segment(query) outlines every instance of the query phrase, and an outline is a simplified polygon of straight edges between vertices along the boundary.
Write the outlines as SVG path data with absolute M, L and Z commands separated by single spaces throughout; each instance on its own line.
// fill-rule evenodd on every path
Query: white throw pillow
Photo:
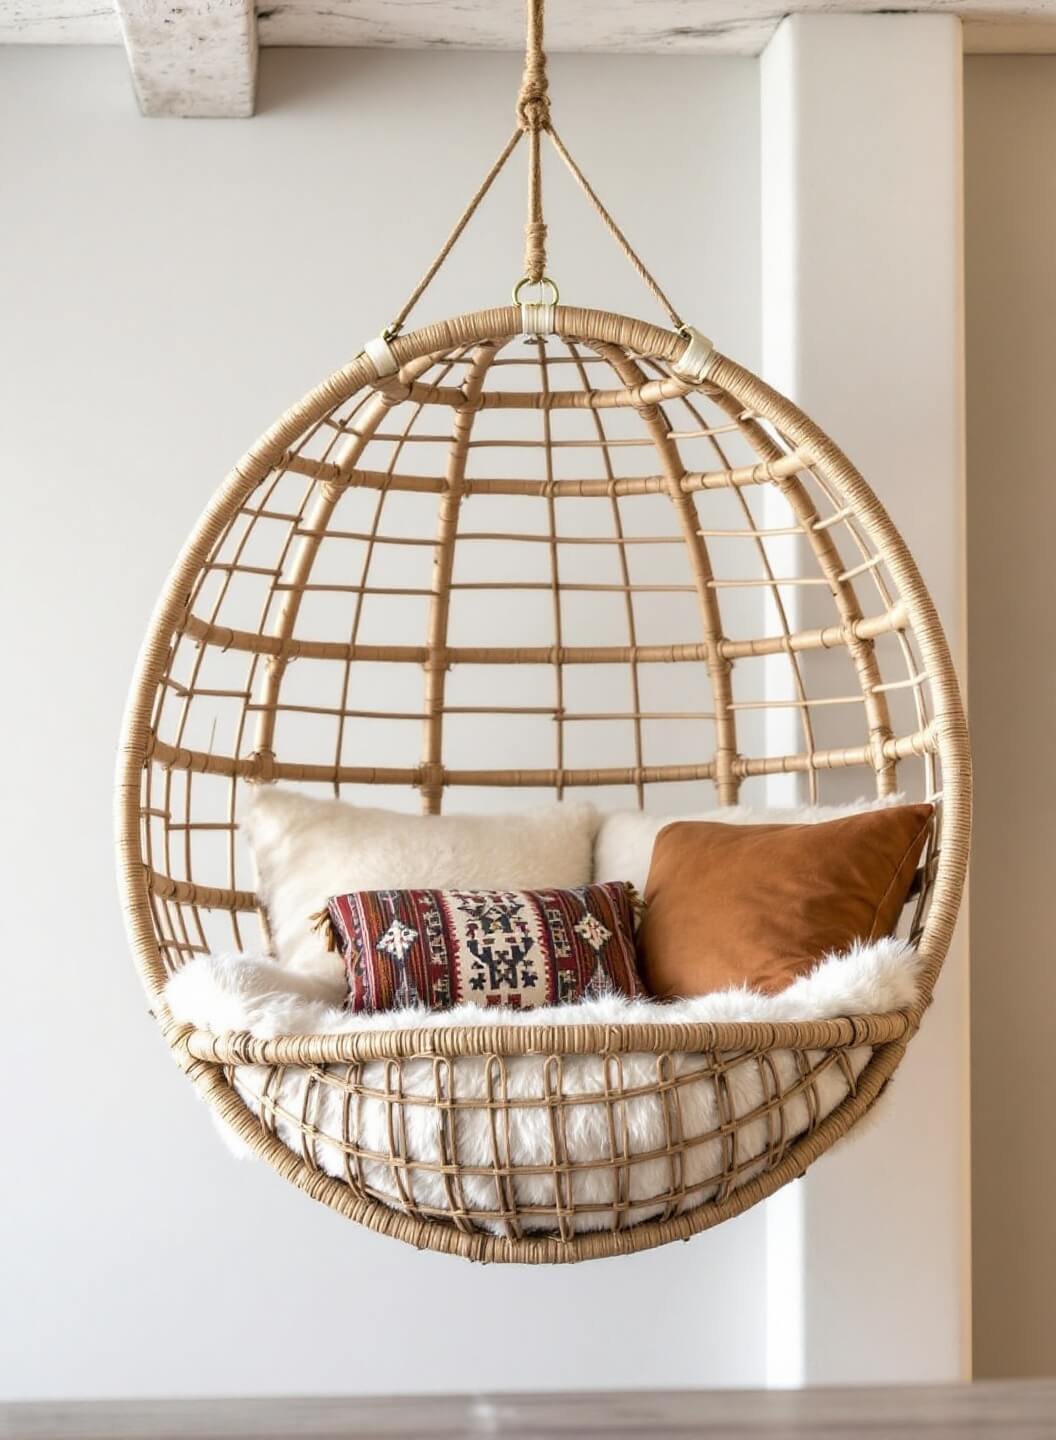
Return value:
M 630 881 L 641 894 L 645 891 L 655 839 L 660 830 L 669 824 L 682 820 L 719 822 L 729 824 L 763 824 L 818 823 L 905 803 L 903 794 L 882 798 L 864 799 L 848 804 L 824 807 L 804 806 L 787 809 L 755 809 L 745 806 L 726 807 L 687 815 L 657 815 L 635 810 L 614 812 L 602 816 L 595 841 L 594 878 L 595 882 Z
M 358 890 L 397 889 L 530 889 L 579 886 L 590 882 L 598 815 L 590 805 L 560 803 L 525 814 L 418 816 L 317 799 L 289 790 L 269 786 L 257 788 L 243 824 L 253 852 L 259 898 L 267 914 L 276 957 L 284 967 L 317 980 L 320 998 L 341 1002 L 347 989 L 341 957 L 327 951 L 323 937 L 313 931 L 310 917 L 325 907 L 330 897 Z

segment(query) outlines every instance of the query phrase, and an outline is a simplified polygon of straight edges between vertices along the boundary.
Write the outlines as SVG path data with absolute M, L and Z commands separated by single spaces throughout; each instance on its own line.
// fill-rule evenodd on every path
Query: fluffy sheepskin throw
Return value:
M 503 1024 L 551 1024 L 816 1019 L 900 1009 L 916 999 L 918 962 L 914 951 L 899 940 L 885 939 L 823 961 L 776 996 L 731 989 L 671 1004 L 611 997 L 570 1006 L 501 1015 Z M 351 1014 L 327 1004 L 307 977 L 296 976 L 270 961 L 234 956 L 196 958 L 171 978 L 165 996 L 176 1017 L 213 1031 L 247 1030 L 262 1038 L 291 1033 L 339 1033 L 400 1027 L 492 1025 L 496 1016 L 471 1005 L 446 1012 L 396 1012 L 378 1015 Z M 741 1117 L 759 1109 L 779 1086 L 793 1092 L 783 1105 L 786 1144 L 837 1107 L 870 1058 L 870 1048 L 849 1051 L 847 1070 L 836 1063 L 820 1067 L 810 1085 L 802 1088 L 801 1058 L 789 1050 L 772 1052 L 768 1066 L 748 1054 L 726 1069 L 722 1098 L 702 1056 L 678 1052 L 672 1059 L 679 1086 L 683 1134 L 688 1143 L 684 1153 L 685 1211 L 713 1198 L 727 1158 L 719 1128 L 725 1103 Z M 238 1066 L 232 1083 L 250 1110 L 266 1119 L 290 1150 L 303 1154 L 302 1131 L 289 1117 L 306 1116 L 315 1128 L 314 1159 L 329 1175 L 346 1180 L 346 1140 L 362 1155 L 359 1182 L 376 1198 L 400 1209 L 403 1203 L 393 1169 L 385 1163 L 389 1142 L 389 1103 L 368 1094 L 346 1109 L 343 1066 L 327 1066 L 321 1082 L 302 1069 Z M 588 1100 L 605 1092 L 608 1081 L 601 1056 L 565 1056 L 561 1079 L 564 1093 L 589 1098 L 567 1109 L 567 1158 L 578 1166 L 571 1176 L 573 1202 L 597 1207 L 572 1216 L 574 1232 L 610 1228 L 613 1181 L 608 1108 Z M 624 1090 L 644 1089 L 620 1105 L 627 1129 L 629 1220 L 637 1224 L 662 1214 L 671 1171 L 665 1152 L 670 1118 L 656 1089 L 657 1056 L 637 1053 L 621 1057 Z M 510 1161 L 515 1166 L 548 1166 L 553 1160 L 553 1136 L 545 1092 L 544 1057 L 528 1056 L 506 1060 L 508 1097 L 540 1101 L 510 1110 Z M 435 1110 L 430 1104 L 402 1106 L 406 1159 L 399 1183 L 411 1186 L 415 1202 L 441 1214 L 451 1206 L 444 1178 L 414 1165 L 441 1160 Z M 486 1167 L 492 1163 L 494 1138 L 486 1109 L 458 1111 L 458 1151 L 463 1165 Z M 739 1185 L 763 1169 L 773 1136 L 770 1121 L 762 1114 L 738 1129 Z M 471 1174 L 462 1178 L 463 1203 L 478 1213 L 478 1225 L 497 1234 L 506 1233 L 493 1180 Z M 487 1095 L 486 1060 L 464 1056 L 450 1063 L 451 1083 L 462 1097 Z M 512 1181 L 520 1205 L 554 1208 L 553 1175 L 527 1172 Z M 403 1064 L 403 1095 L 430 1098 L 437 1082 L 433 1063 L 426 1058 Z M 387 1089 L 384 1063 L 363 1064 L 358 1083 L 379 1097 Z M 528 1217 L 523 1228 L 553 1233 L 551 1216 Z
M 498 1018 L 493 1010 L 467 1004 L 441 1012 L 415 1008 L 373 1014 L 354 1013 L 327 1003 L 312 978 L 296 975 L 271 960 L 232 954 L 196 957 L 170 977 L 164 994 L 174 1017 L 215 1033 L 246 1032 L 263 1039 L 292 1034 L 339 1034 L 407 1028 L 480 1025 L 561 1025 L 604 1023 L 785 1022 L 887 1012 L 905 1007 L 917 998 L 917 953 L 902 940 L 887 938 L 857 946 L 845 955 L 824 957 L 813 970 L 777 994 L 765 995 L 740 987 L 669 1003 L 617 996 L 525 1011 L 503 1010 Z
M 274 950 L 288 971 L 315 979 L 322 996 L 340 1003 L 347 987 L 342 961 L 312 928 L 310 917 L 325 907 L 330 897 L 366 889 L 464 889 L 509 890 L 576 887 L 590 882 L 597 813 L 590 805 L 562 803 L 517 815 L 413 815 L 322 800 L 278 786 L 256 787 L 244 824 L 257 871 L 257 890 L 268 917 Z

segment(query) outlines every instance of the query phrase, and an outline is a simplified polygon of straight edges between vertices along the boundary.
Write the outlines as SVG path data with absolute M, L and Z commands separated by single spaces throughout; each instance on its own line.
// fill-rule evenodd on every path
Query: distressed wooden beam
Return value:
M 126 41 L 139 108 L 148 116 L 241 117 L 253 114 L 258 40 L 262 46 L 517 50 L 523 45 L 523 0 L 275 0 L 102 0 L 0 0 L 0 44 L 105 44 Z M 881 0 L 569 0 L 549 7 L 546 44 L 551 52 L 657 53 L 691 55 L 759 55 L 786 14 L 864 13 L 886 8 Z M 1056 53 L 1056 0 L 907 0 L 892 7 L 956 15 L 964 22 L 964 49 L 977 53 Z
M 254 112 L 257 64 L 257 32 L 254 0 L 142 0 L 115 0 L 139 106 L 145 117 L 250 117 Z
M 867 13 L 887 9 L 955 14 L 965 21 L 968 48 L 1056 50 L 1056 0 L 567 0 L 549 5 L 545 25 L 549 52 L 704 54 L 759 55 L 785 15 L 797 13 Z M 261 41 L 266 46 L 347 46 L 375 48 L 519 50 L 523 43 L 523 0 L 355 0 L 260 0 Z M 970 35 L 977 24 L 982 33 L 976 45 Z
M 120 26 L 111 0 L 0 0 L 0 44 L 94 45 L 120 43 Z
M 864 13 L 887 8 L 882 0 L 567 0 L 551 5 L 547 17 L 547 43 L 549 51 L 752 55 L 760 53 L 785 13 Z M 351 46 L 367 48 L 520 49 L 523 43 L 523 0 L 317 0 L 260 0 L 258 11 L 260 43 L 265 46 Z M 965 49 L 977 52 L 1043 52 L 1056 50 L 1056 0 L 890 0 L 890 8 L 957 14 L 965 23 Z M 0 0 L 0 43 L 68 44 L 117 42 L 121 38 L 113 0 Z M 175 20 L 229 10 L 236 13 L 249 7 L 189 0 L 184 7 L 147 6 L 144 0 L 121 0 L 117 8 L 128 11 L 169 10 Z

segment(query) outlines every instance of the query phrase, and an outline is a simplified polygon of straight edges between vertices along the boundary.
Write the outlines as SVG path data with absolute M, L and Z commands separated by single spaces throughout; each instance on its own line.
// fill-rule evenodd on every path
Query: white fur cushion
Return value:
M 331 896 L 359 890 L 431 888 L 506 889 L 570 888 L 590 883 L 597 814 L 590 805 L 558 804 L 526 814 L 417 816 L 317 799 L 292 791 L 270 786 L 257 789 L 244 822 L 256 865 L 258 893 L 268 916 L 276 956 L 284 968 L 319 982 L 321 999 L 341 1002 L 347 987 L 342 962 L 311 928 L 310 917 L 324 907 Z
M 292 1034 L 336 1034 L 411 1028 L 481 1025 L 576 1025 L 587 1023 L 785 1022 L 887 1012 L 904 1007 L 915 999 L 919 961 L 914 949 L 901 940 L 887 937 L 854 947 L 844 955 L 822 957 L 814 969 L 778 993 L 766 995 L 741 986 L 672 1002 L 612 996 L 572 1004 L 523 1010 L 504 1009 L 498 1018 L 493 1010 L 469 1004 L 438 1012 L 416 1008 L 377 1013 L 351 1012 L 326 1002 L 315 979 L 297 975 L 265 958 L 228 954 L 197 956 L 172 975 L 166 985 L 165 998 L 175 1018 L 216 1033 L 244 1031 L 263 1039 Z
M 734 989 L 669 1004 L 614 997 L 551 1009 L 503 1012 L 502 1024 L 805 1020 L 900 1009 L 916 998 L 918 961 L 914 951 L 895 939 L 884 939 L 823 962 L 772 997 Z M 795 1093 L 802 1080 L 799 1057 L 791 1051 L 772 1051 L 765 1066 L 748 1051 L 730 1059 L 720 1096 L 706 1057 L 676 1052 L 671 1061 L 680 1078 L 679 1107 L 685 1150 L 686 1211 L 712 1198 L 726 1159 L 720 1125 L 726 1105 L 740 1116 L 757 1115 L 738 1129 L 739 1185 L 760 1171 L 774 1136 L 764 1106 L 777 1085 L 791 1095 L 783 1109 L 788 1144 L 835 1108 L 849 1093 L 848 1074 L 840 1064 L 821 1065 L 811 1085 Z M 286 1033 L 335 1033 L 413 1026 L 494 1024 L 495 1015 L 472 1005 L 445 1012 L 410 1011 L 368 1016 L 333 1009 L 275 964 L 238 956 L 196 958 L 170 979 L 165 996 L 176 1017 L 213 1031 L 246 1030 L 264 1038 Z M 232 1082 L 250 1111 L 268 1116 L 279 1138 L 296 1154 L 303 1154 L 303 1135 L 292 1117 L 307 1116 L 315 1130 L 315 1160 L 329 1175 L 346 1179 L 345 1145 L 364 1152 L 362 1178 L 375 1194 L 398 1209 L 402 1199 L 393 1167 L 384 1162 L 391 1142 L 386 1088 L 391 1084 L 383 1062 L 367 1062 L 358 1076 L 365 1093 L 352 1108 L 343 1103 L 346 1068 L 235 1066 Z M 662 1195 L 670 1180 L 668 1162 L 660 1159 L 669 1141 L 670 1113 L 656 1090 L 657 1056 L 633 1053 L 620 1057 L 626 1099 L 619 1107 L 628 1147 L 627 1193 L 632 1202 Z M 511 1100 L 537 1100 L 510 1109 L 510 1163 L 526 1170 L 512 1181 L 521 1205 L 553 1206 L 553 1180 L 544 1170 L 553 1160 L 552 1112 L 546 1101 L 546 1057 L 533 1055 L 506 1060 L 506 1092 Z M 598 1207 L 577 1213 L 569 1222 L 575 1232 L 609 1228 L 612 1221 L 611 1129 L 606 1105 L 587 1102 L 567 1107 L 565 1131 L 574 1202 Z M 451 1207 L 452 1193 L 443 1176 L 416 1167 L 443 1159 L 434 1106 L 402 1105 L 403 1184 L 411 1185 L 416 1202 L 442 1213 Z M 458 1140 L 461 1163 L 485 1171 L 493 1160 L 494 1135 L 487 1106 L 459 1111 Z M 564 1095 L 603 1096 L 612 1078 L 601 1055 L 569 1055 L 562 1060 L 561 1083 Z M 495 1183 L 484 1174 L 462 1176 L 460 1191 L 482 1228 L 503 1234 Z M 450 1063 L 450 1084 L 463 1099 L 485 1098 L 494 1084 L 494 1067 L 481 1057 L 460 1057 Z M 403 1095 L 432 1097 L 438 1080 L 435 1064 L 425 1057 L 402 1066 Z M 662 1203 L 635 1204 L 626 1218 L 636 1224 L 663 1213 Z M 863 1045 L 847 1054 L 849 1075 L 858 1077 L 873 1053 Z M 525 1229 L 551 1230 L 551 1218 L 527 1216 Z M 249 1153 L 226 1126 L 221 1129 L 236 1150 Z
M 759 810 L 742 805 L 683 815 L 657 815 L 637 810 L 613 812 L 601 816 L 595 843 L 594 879 L 599 882 L 618 880 L 631 882 L 640 893 L 644 893 L 656 836 L 666 825 L 683 820 L 719 822 L 729 824 L 793 824 L 818 823 L 905 803 L 905 796 L 898 795 L 879 799 L 863 800 L 839 806 L 805 806 L 789 809 Z

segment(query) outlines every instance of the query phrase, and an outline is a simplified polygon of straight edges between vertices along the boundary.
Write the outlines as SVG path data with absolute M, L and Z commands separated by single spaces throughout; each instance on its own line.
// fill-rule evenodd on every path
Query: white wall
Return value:
M 964 656 L 964 514 L 961 37 L 955 17 L 930 15 L 797 15 L 785 20 L 764 54 L 762 65 L 764 367 L 766 376 L 822 424 L 862 470 L 913 550 L 938 608 L 957 664 Z M 799 1293 L 771 1286 L 774 1313 L 790 1309 L 795 1320 L 778 1333 L 801 1335 L 799 1356 L 785 1346 L 784 1372 L 807 1384 L 951 1381 L 970 1374 L 968 975 L 966 926 L 962 924 L 937 986 L 934 1004 L 872 1123 L 770 1208 L 772 1242 L 787 1246 L 789 1228 L 799 1221 L 803 1282 Z M 807 688 L 821 694 L 829 656 L 806 656 Z M 861 778 L 849 769 L 829 799 L 860 794 Z M 907 1276 L 914 1276 L 912 1303 L 907 1305 Z M 807 612 L 798 623 L 820 623 Z
M 6 757 L 2 874 L 14 878 L 3 912 L 7 1024 L 1 1053 L 9 1154 L 3 1226 L 0 1394 L 18 1396 L 405 1391 L 762 1383 L 765 1373 L 763 1212 L 758 1210 L 682 1247 L 565 1270 L 484 1269 L 403 1248 L 316 1207 L 264 1167 L 230 1161 L 148 1017 L 125 945 L 113 880 L 110 815 L 112 761 L 126 684 L 151 605 L 178 547 L 232 460 L 296 397 L 344 360 L 391 317 L 510 128 L 519 63 L 512 57 L 273 52 L 264 56 L 261 114 L 250 123 L 141 121 L 117 51 L 0 51 L 0 392 L 6 562 L 0 578 L 8 630 L 0 752 Z M 551 84 L 563 133 L 678 304 L 731 355 L 759 364 L 757 71 L 751 61 L 557 58 Z M 507 177 L 422 306 L 420 319 L 504 301 L 521 262 L 521 171 Z M 568 183 L 551 167 L 552 262 L 566 298 L 655 317 L 650 302 Z
M 1053 1231 L 1056 1154 L 1050 1129 L 1056 1086 L 1052 1064 L 1056 984 L 1050 909 L 1056 834 L 1056 670 L 1053 663 L 1052 618 L 1056 595 L 1051 548 L 1056 526 L 1051 409 L 1056 373 L 1056 169 L 1056 57 L 976 57 L 968 61 L 966 77 L 966 178 L 968 306 L 968 531 L 970 696 L 977 779 L 976 834 L 971 901 L 973 944 L 973 1174 L 976 1373 L 985 1376 L 1056 1374 L 1056 1242 Z

